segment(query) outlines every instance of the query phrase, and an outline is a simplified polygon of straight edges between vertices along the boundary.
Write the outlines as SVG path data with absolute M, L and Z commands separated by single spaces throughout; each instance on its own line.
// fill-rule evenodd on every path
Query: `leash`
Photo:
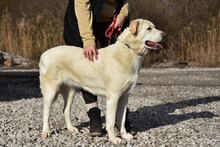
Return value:
M 121 33 L 121 28 L 122 30 L 121 26 L 116 28 L 115 29 L 115 25 L 117 20 L 117 15 L 114 15 L 112 23 L 110 24 L 105 33 L 105 35 L 108 39 L 108 43 L 110 46 L 112 39 L 117 39 L 117 38 Z

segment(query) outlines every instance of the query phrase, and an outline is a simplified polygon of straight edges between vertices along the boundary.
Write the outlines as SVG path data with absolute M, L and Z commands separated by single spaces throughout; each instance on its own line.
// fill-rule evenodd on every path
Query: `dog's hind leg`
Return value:
M 117 144 L 121 143 L 122 141 L 123 140 L 115 136 L 114 128 L 116 116 L 116 112 L 119 96 L 115 95 L 112 96 L 107 98 L 106 101 L 106 129 L 108 133 L 109 139 L 112 143 Z
M 117 124 L 116 124 L 120 129 L 121 137 L 126 140 L 130 140 L 134 137 L 131 134 L 127 133 L 127 132 L 125 128 L 125 124 L 126 116 L 127 106 L 129 94 L 128 93 L 124 93 L 120 98 L 118 102 L 117 111 L 116 120 Z
M 71 88 L 67 86 L 62 86 L 61 91 L 62 96 L 63 94 L 64 102 L 64 107 L 63 111 L 67 127 L 68 130 L 72 133 L 78 133 L 78 129 L 72 125 L 70 115 L 72 103 L 76 92 L 75 89 Z
M 42 138 L 46 139 L 50 135 L 49 122 L 50 109 L 53 102 L 57 97 L 58 96 L 57 89 L 58 84 L 57 84 L 54 82 L 51 83 L 50 81 L 45 79 L 43 81 L 42 78 L 43 78 L 42 76 L 40 80 L 41 84 L 41 89 L 43 96 L 43 102 L 44 106 L 43 113 L 43 125 Z

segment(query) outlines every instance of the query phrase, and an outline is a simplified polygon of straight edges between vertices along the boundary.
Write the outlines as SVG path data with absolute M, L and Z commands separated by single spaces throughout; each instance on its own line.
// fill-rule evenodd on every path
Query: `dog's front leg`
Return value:
M 114 127 L 116 115 L 116 112 L 118 100 L 120 98 L 116 97 L 109 97 L 108 99 L 107 97 L 106 104 L 106 128 L 109 138 L 109 139 L 113 144 L 117 144 L 121 143 L 122 139 L 116 137 L 115 134 Z
M 125 128 L 125 124 L 126 116 L 127 106 L 129 94 L 128 93 L 124 93 L 120 98 L 118 102 L 117 111 L 117 125 L 120 129 L 121 137 L 126 140 L 130 140 L 133 139 L 133 134 L 132 136 L 129 132 L 128 134 Z

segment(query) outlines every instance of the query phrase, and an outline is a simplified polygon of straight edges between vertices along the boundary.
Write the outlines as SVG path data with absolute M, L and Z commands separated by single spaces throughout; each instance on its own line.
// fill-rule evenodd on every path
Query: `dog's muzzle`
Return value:
M 156 50 L 163 49 L 165 45 L 165 43 L 167 40 L 167 35 L 164 33 L 162 33 L 162 38 L 161 42 L 156 42 L 148 41 L 150 40 L 145 41 L 146 48 L 153 50 Z

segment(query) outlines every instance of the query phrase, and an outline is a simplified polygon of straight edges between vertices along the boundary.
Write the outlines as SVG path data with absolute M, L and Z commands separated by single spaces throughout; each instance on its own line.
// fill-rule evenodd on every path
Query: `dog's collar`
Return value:
M 119 41 L 118 39 L 117 41 L 125 45 L 130 49 L 132 49 L 127 43 Z
M 131 46 L 126 43 L 119 40 L 116 40 L 122 44 L 126 45 L 128 48 L 129 49 L 136 53 L 137 54 L 141 56 L 143 56 L 146 52 L 147 50 L 148 49 L 144 47 L 143 51 L 139 52 L 135 51 Z

